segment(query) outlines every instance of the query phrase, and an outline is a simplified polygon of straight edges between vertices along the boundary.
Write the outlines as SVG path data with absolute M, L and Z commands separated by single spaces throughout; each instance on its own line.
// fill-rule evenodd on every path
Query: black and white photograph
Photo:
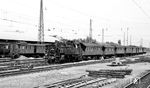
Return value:
M 0 88 L 150 88 L 150 0 L 0 0 Z

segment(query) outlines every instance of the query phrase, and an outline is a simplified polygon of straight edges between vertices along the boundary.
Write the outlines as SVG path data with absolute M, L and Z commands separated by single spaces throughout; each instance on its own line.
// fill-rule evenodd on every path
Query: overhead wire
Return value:
M 132 0 L 135 5 L 142 11 L 142 13 L 150 19 L 150 15 L 141 7 L 143 6 L 141 6 L 134 0 Z
M 111 23 L 116 24 L 120 24 L 120 20 L 114 20 L 114 19 L 107 18 L 96 16 L 92 16 L 84 12 L 79 11 L 75 9 L 68 7 L 65 6 L 57 2 L 53 2 L 53 3 L 62 8 L 64 8 L 71 11 L 75 12 L 81 15 L 85 16 L 89 19 L 92 19 L 96 21 L 97 19 L 97 21 L 101 21 L 102 19 L 106 21 L 108 21 L 103 23 L 109 24 L 113 24 Z M 145 22 L 147 23 L 143 22 L 138 22 L 126 20 L 121 20 L 122 21 L 126 23 L 130 23 L 139 24 L 150 24 L 150 23 Z M 140 7 L 142 10 L 143 13 L 144 11 L 144 14 L 150 18 L 150 16 L 146 13 L 144 9 L 143 9 L 142 8 L 142 7 L 138 5 L 138 3 L 134 2 L 135 0 L 132 1 L 137 4 L 137 5 L 139 9 Z M 113 21 L 118 21 L 118 23 L 114 23 Z M 111 21 L 113 22 L 110 22 Z
M 12 14 L 12 13 L 5 10 L 2 11 L 2 9 L 1 9 L 1 14 L 4 14 L 6 16 L 2 18 L 2 17 L 0 17 L 0 20 L 9 21 L 9 22 L 13 22 L 13 23 L 26 24 L 26 25 L 31 25 L 37 27 L 37 25 L 31 23 L 27 23 L 34 20 L 30 20 L 28 19 L 29 21 L 28 22 L 25 22 L 25 20 L 27 20 L 27 17 L 24 18 L 22 14 L 19 15 L 17 14 L 17 15 Z M 19 20 L 22 19 L 24 20 L 24 22 L 15 20 L 15 18 L 13 18 L 11 19 L 10 17 L 9 18 L 7 16 L 16 17 L 19 18 Z M 28 18 L 29 18 L 29 15 Z M 6 12 L 4 13 L 4 12 Z M 7 14 L 6 13 L 7 13 Z

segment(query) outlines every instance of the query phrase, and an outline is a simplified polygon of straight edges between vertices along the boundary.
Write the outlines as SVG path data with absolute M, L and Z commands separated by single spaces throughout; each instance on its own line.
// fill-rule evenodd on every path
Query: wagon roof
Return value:
M 124 47 L 126 46 L 115 44 L 110 44 L 111 46 L 118 47 Z
M 137 48 L 139 46 L 132 45 L 128 45 L 130 46 L 125 46 L 128 47 Z
M 84 45 L 90 47 L 95 47 L 93 46 L 102 47 L 102 46 L 109 47 L 114 47 L 112 46 L 108 44 L 106 44 L 102 43 L 104 44 L 100 43 L 96 44 L 98 43 L 81 43 Z
M 8 44 L 10 43 L 0 42 L 1 46 L 3 43 L 3 45 Z
M 17 44 L 24 45 L 31 45 L 40 46 L 44 46 L 48 44 L 37 44 L 25 43 L 19 43 Z

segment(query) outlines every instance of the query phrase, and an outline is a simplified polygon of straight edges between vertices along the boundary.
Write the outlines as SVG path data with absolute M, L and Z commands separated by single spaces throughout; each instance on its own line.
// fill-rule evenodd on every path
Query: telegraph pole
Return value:
M 127 26 L 127 47 L 128 45 L 128 32 L 129 28 Z
M 38 39 L 40 42 L 40 43 L 44 42 L 44 25 L 43 12 L 43 0 L 41 0 L 40 5 L 40 13 L 39 22 L 39 26 L 38 33 L 39 31 L 38 35 Z
M 123 38 L 124 36 L 124 47 L 125 45 L 125 31 L 124 34 Z
M 140 45 L 142 48 L 143 44 L 143 38 L 141 38 L 141 43 Z
M 132 39 L 131 41 L 132 37 L 130 34 L 130 45 L 132 45 Z
M 104 28 L 102 28 L 102 43 L 104 43 Z
M 123 37 L 122 42 L 123 40 L 123 44 L 125 47 L 125 40 L 126 42 L 125 37 L 125 33 L 121 27 L 121 31 L 123 31 Z
M 90 42 L 92 42 L 92 19 L 90 19 L 90 29 L 89 34 Z
M 107 28 L 103 29 L 105 28 L 102 28 L 102 43 L 106 42 L 104 40 L 105 35 L 104 34 L 105 29 L 108 30 Z

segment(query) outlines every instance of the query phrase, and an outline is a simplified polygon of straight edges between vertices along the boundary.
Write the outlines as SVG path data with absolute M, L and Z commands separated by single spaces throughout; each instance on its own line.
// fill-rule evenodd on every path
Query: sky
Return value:
M 141 44 L 146 47 L 150 47 L 150 1 L 148 0 L 43 0 L 44 19 L 44 23 L 45 41 L 54 41 L 57 39 L 51 36 L 56 35 L 67 39 L 71 39 L 86 38 L 89 34 L 90 23 L 90 19 L 92 19 L 92 27 L 93 31 L 92 35 L 93 39 L 95 39 L 100 42 L 102 41 L 102 29 L 104 29 L 104 41 L 114 42 L 118 43 L 116 42 L 120 39 L 123 45 L 124 34 L 125 32 L 125 38 L 126 42 L 125 42 L 127 45 L 127 28 L 128 30 L 128 44 L 130 44 L 130 38 L 131 40 L 131 44 L 139 46 Z M 10 39 L 31 40 L 38 40 L 38 30 L 39 18 L 40 0 L 0 0 L 0 38 L 3 39 Z

